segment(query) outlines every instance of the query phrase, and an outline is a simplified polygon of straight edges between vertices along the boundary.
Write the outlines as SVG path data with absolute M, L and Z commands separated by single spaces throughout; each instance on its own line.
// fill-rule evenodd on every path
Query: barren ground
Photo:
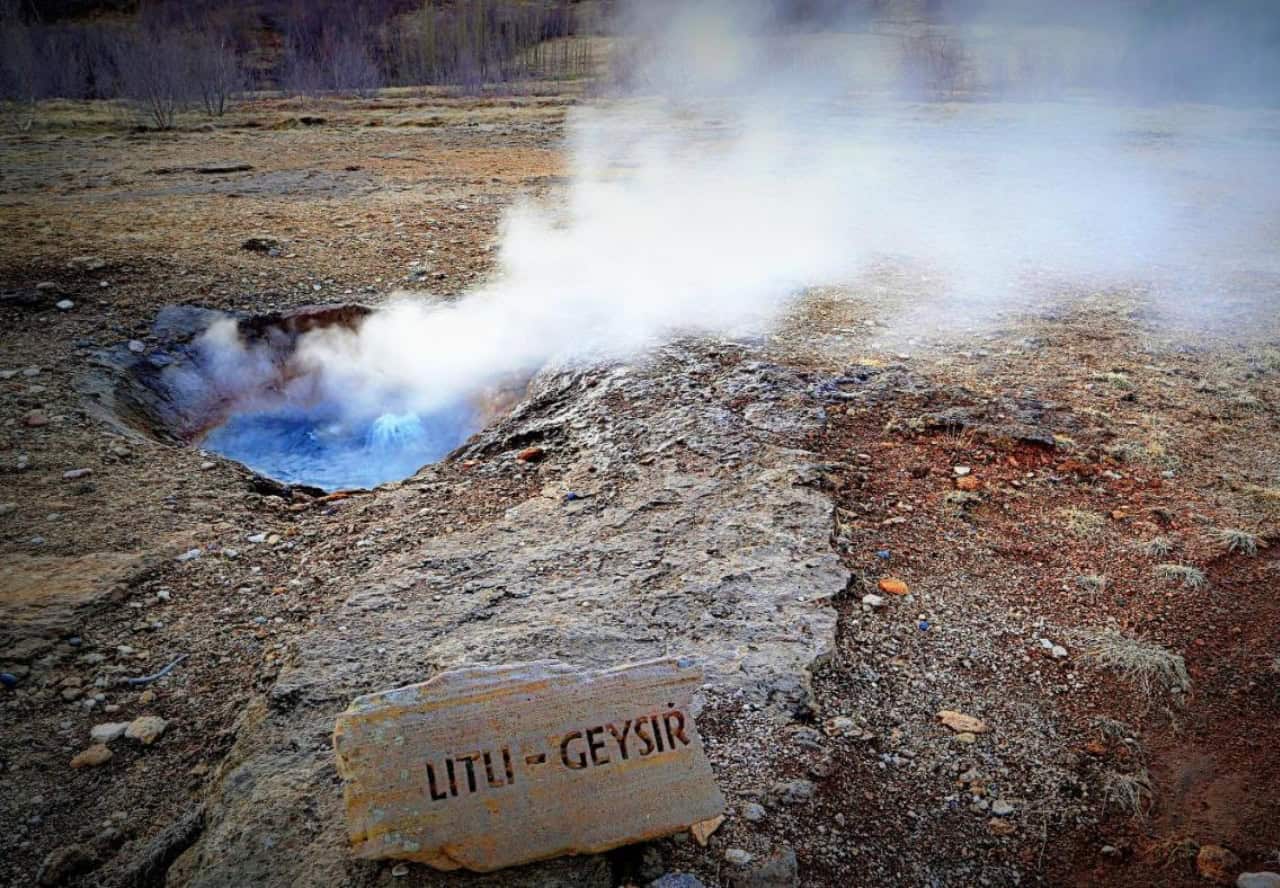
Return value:
M 831 510 L 830 540 L 848 574 L 832 655 L 813 667 L 813 700 L 787 711 L 711 697 L 699 722 L 733 814 L 704 848 L 682 837 L 609 859 L 605 880 L 641 882 L 662 870 L 695 872 L 710 886 L 736 878 L 723 851 L 794 849 L 802 885 L 1204 885 L 1194 860 L 1200 845 L 1226 846 L 1246 869 L 1280 869 L 1280 598 L 1280 333 L 1274 299 L 1224 332 L 1157 324 L 1139 292 L 1067 292 L 967 333 L 904 335 L 895 322 L 920 285 L 890 268 L 852 286 L 812 292 L 768 342 L 719 349 L 705 372 L 768 359 L 807 383 L 826 426 L 793 443 L 814 453 Z M 367 572 L 416 538 L 479 533 L 559 478 L 556 451 L 534 466 L 494 452 L 487 467 L 443 466 L 412 504 L 398 486 L 330 502 L 264 496 L 240 466 L 193 450 L 115 434 L 88 417 L 75 387 L 93 348 L 146 337 L 156 309 L 177 302 L 254 312 L 324 302 L 378 303 L 400 287 L 454 295 L 489 272 L 502 209 L 521 196 L 556 197 L 564 160 L 560 138 L 573 93 L 553 87 L 507 98 L 389 97 L 314 107 L 261 99 L 209 127 L 139 134 L 104 109 L 61 105 L 31 134 L 0 141 L 0 323 L 4 324 L 0 390 L 1 669 L 18 680 L 0 693 L 0 882 L 26 885 L 55 848 L 87 848 L 80 884 L 165 883 L 164 871 L 139 865 L 149 848 L 181 852 L 192 840 L 156 844 L 156 837 L 224 788 L 228 751 L 251 729 L 283 666 L 299 661 L 299 643 L 329 624 Z M 1087 657 L 1094 638 L 1109 629 L 1185 657 L 1189 691 L 1141 690 Z M 115 743 L 107 764 L 71 770 L 93 724 L 159 714 L 171 725 L 154 747 Z M 987 732 L 959 736 L 936 722 L 939 709 L 957 710 L 985 721 Z M 1243 528 L 1259 538 L 1256 555 L 1224 550 L 1218 528 Z M 1158 573 L 1162 562 L 1196 567 L 1207 581 L 1196 588 Z M 181 653 L 188 659 L 142 691 L 116 680 L 155 672 Z M 240 249 L 255 234 L 283 241 L 279 257 Z M 351 880 L 389 882 L 391 866 L 364 863 Z M 882 578 L 904 580 L 909 596 L 878 592 Z M 252 167 L 222 174 L 194 170 L 213 163 Z M 781 779 L 813 784 L 790 794 L 773 788 Z M 1157 536 L 1169 540 L 1168 555 L 1142 548 Z M 436 878 L 413 866 L 410 881 Z M 190 876 L 189 859 L 168 881 Z

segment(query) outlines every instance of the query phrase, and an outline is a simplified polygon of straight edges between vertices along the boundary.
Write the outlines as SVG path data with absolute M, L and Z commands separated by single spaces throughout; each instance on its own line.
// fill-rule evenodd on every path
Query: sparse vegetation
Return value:
M 1132 391 L 1136 389 L 1136 386 L 1128 375 L 1121 372 L 1110 371 L 1104 373 L 1096 374 L 1092 377 L 1094 381 L 1102 382 L 1121 390 L 1126 391 Z
M 1161 579 L 1178 582 L 1185 588 L 1197 590 L 1207 587 L 1207 579 L 1204 573 L 1194 566 L 1171 563 L 1162 563 L 1156 567 L 1156 573 Z
M 1132 818 L 1144 819 L 1149 812 L 1154 800 L 1154 791 L 1146 768 L 1130 773 L 1109 772 L 1104 779 L 1103 792 L 1105 803 L 1108 809 L 1115 809 Z
M 1232 528 L 1219 528 L 1214 530 L 1214 537 L 1219 547 L 1229 553 L 1238 553 L 1250 556 L 1256 555 L 1259 547 L 1265 547 L 1265 543 L 1261 542 L 1257 535 L 1240 529 Z
M 1108 581 L 1106 576 L 1097 574 L 1088 574 L 1075 577 L 1077 586 L 1094 597 L 1101 595 L 1106 589 Z
M 1244 490 L 1254 498 L 1267 506 L 1280 507 L 1280 486 L 1246 485 Z
M 1063 529 L 1073 536 L 1083 538 L 1096 536 L 1102 531 L 1106 524 L 1106 520 L 1102 515 L 1086 510 L 1074 507 L 1069 507 L 1058 510 L 1057 514 L 1059 522 Z
M 1173 653 L 1158 645 L 1133 638 L 1108 630 L 1080 636 L 1085 661 L 1116 673 L 1123 680 L 1133 686 L 1144 699 L 1151 700 L 1161 693 L 1180 692 L 1190 688 L 1191 683 L 1183 657 Z
M 1152 558 L 1161 558 L 1166 557 L 1171 554 L 1174 548 L 1174 544 L 1172 540 L 1163 536 L 1156 536 L 1151 539 L 1138 544 L 1138 549 L 1146 556 Z

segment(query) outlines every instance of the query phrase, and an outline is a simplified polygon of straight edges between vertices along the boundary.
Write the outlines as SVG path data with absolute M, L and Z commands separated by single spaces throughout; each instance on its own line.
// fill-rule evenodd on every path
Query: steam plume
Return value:
M 1141 19 L 1113 16 L 1089 31 L 1065 22 L 1053 38 L 1035 30 L 1026 46 L 1078 74 L 1035 80 L 1048 99 L 987 102 L 1023 30 L 1009 21 L 1003 38 L 963 52 L 954 73 L 980 101 L 929 103 L 901 100 L 905 88 L 947 88 L 920 78 L 902 34 L 828 11 L 822 32 L 792 27 L 782 7 L 764 2 L 632 3 L 618 54 L 630 51 L 629 91 L 573 113 L 568 122 L 570 181 L 562 207 L 521 204 L 504 220 L 497 272 L 488 284 L 450 304 L 434 305 L 408 299 L 371 317 L 358 333 L 332 329 L 307 335 L 296 358 L 354 410 L 376 413 L 435 410 L 490 382 L 533 370 L 551 357 L 586 359 L 635 353 L 676 334 L 763 329 L 807 286 L 854 281 L 873 264 L 888 261 L 929 276 L 918 298 L 946 302 L 933 321 L 970 320 L 1027 299 L 1030 274 L 1089 288 L 1142 285 L 1167 309 L 1206 314 L 1219 294 L 1246 271 L 1274 301 L 1280 265 L 1270 246 L 1277 234 L 1276 137 L 1238 135 L 1256 111 L 1167 105 L 1134 109 L 1132 37 Z M 972 19 L 944 33 L 976 34 Z

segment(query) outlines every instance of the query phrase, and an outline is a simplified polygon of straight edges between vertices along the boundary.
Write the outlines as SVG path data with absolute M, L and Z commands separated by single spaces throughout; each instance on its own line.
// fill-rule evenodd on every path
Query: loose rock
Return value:
M 99 743 L 89 747 L 73 757 L 70 763 L 72 768 L 96 767 L 105 763 L 113 757 L 111 750 L 104 744 Z
M 706 847 L 712 834 L 714 834 L 725 821 L 725 816 L 722 814 L 709 819 L 697 822 L 690 827 L 690 832 L 701 847 Z
M 1236 888 L 1280 888 L 1280 874 L 1268 871 L 1241 873 L 1236 880 Z
M 1225 847 L 1210 844 L 1201 846 L 1196 861 L 1197 871 L 1201 877 L 1222 885 L 1231 885 L 1235 880 L 1236 873 L 1240 870 L 1242 863 L 1238 856 Z
M 124 735 L 145 745 L 152 745 L 166 730 L 168 723 L 165 719 L 155 716 L 142 716 L 129 723 Z
M 704 888 L 704 884 L 694 875 L 686 873 L 668 873 L 649 883 L 648 888 Z
M 774 785 L 770 794 L 773 799 L 782 805 L 794 805 L 807 801 L 812 798 L 815 792 L 815 786 L 810 780 L 796 779 L 788 781 L 783 781 Z
M 971 733 L 975 734 L 988 732 L 989 728 L 981 719 L 952 710 L 943 710 L 938 712 L 936 716 L 941 723 L 956 733 Z
M 742 871 L 729 873 L 728 884 L 733 888 L 789 888 L 798 884 L 798 864 L 794 850 L 784 846 L 773 851 L 761 862 Z
M 92 727 L 90 733 L 91 738 L 95 743 L 102 744 L 108 743 L 124 735 L 129 726 L 128 722 L 110 722 L 98 724 Z
M 903 596 L 909 594 L 909 586 L 903 581 L 896 578 L 882 578 L 878 584 L 879 590 L 888 594 Z

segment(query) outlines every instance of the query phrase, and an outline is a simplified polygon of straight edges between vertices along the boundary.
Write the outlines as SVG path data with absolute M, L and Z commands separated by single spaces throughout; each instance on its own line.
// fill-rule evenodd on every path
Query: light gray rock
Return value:
M 129 726 L 129 722 L 109 722 L 95 725 L 91 728 L 90 736 L 94 743 L 106 744 L 124 735 Z
M 1280 874 L 1268 871 L 1242 873 L 1237 877 L 1236 884 L 1237 888 L 1280 888 Z
M 794 850 L 786 845 L 775 849 L 763 859 L 727 874 L 727 884 L 732 888 L 792 888 L 798 884 L 798 863 Z
M 803 779 L 795 779 L 777 783 L 771 788 L 770 797 L 776 802 L 783 805 L 796 805 L 808 801 L 814 796 L 815 786 L 811 781 Z
M 648 888 L 704 888 L 704 884 L 696 876 L 686 873 L 668 873 L 648 883 Z

